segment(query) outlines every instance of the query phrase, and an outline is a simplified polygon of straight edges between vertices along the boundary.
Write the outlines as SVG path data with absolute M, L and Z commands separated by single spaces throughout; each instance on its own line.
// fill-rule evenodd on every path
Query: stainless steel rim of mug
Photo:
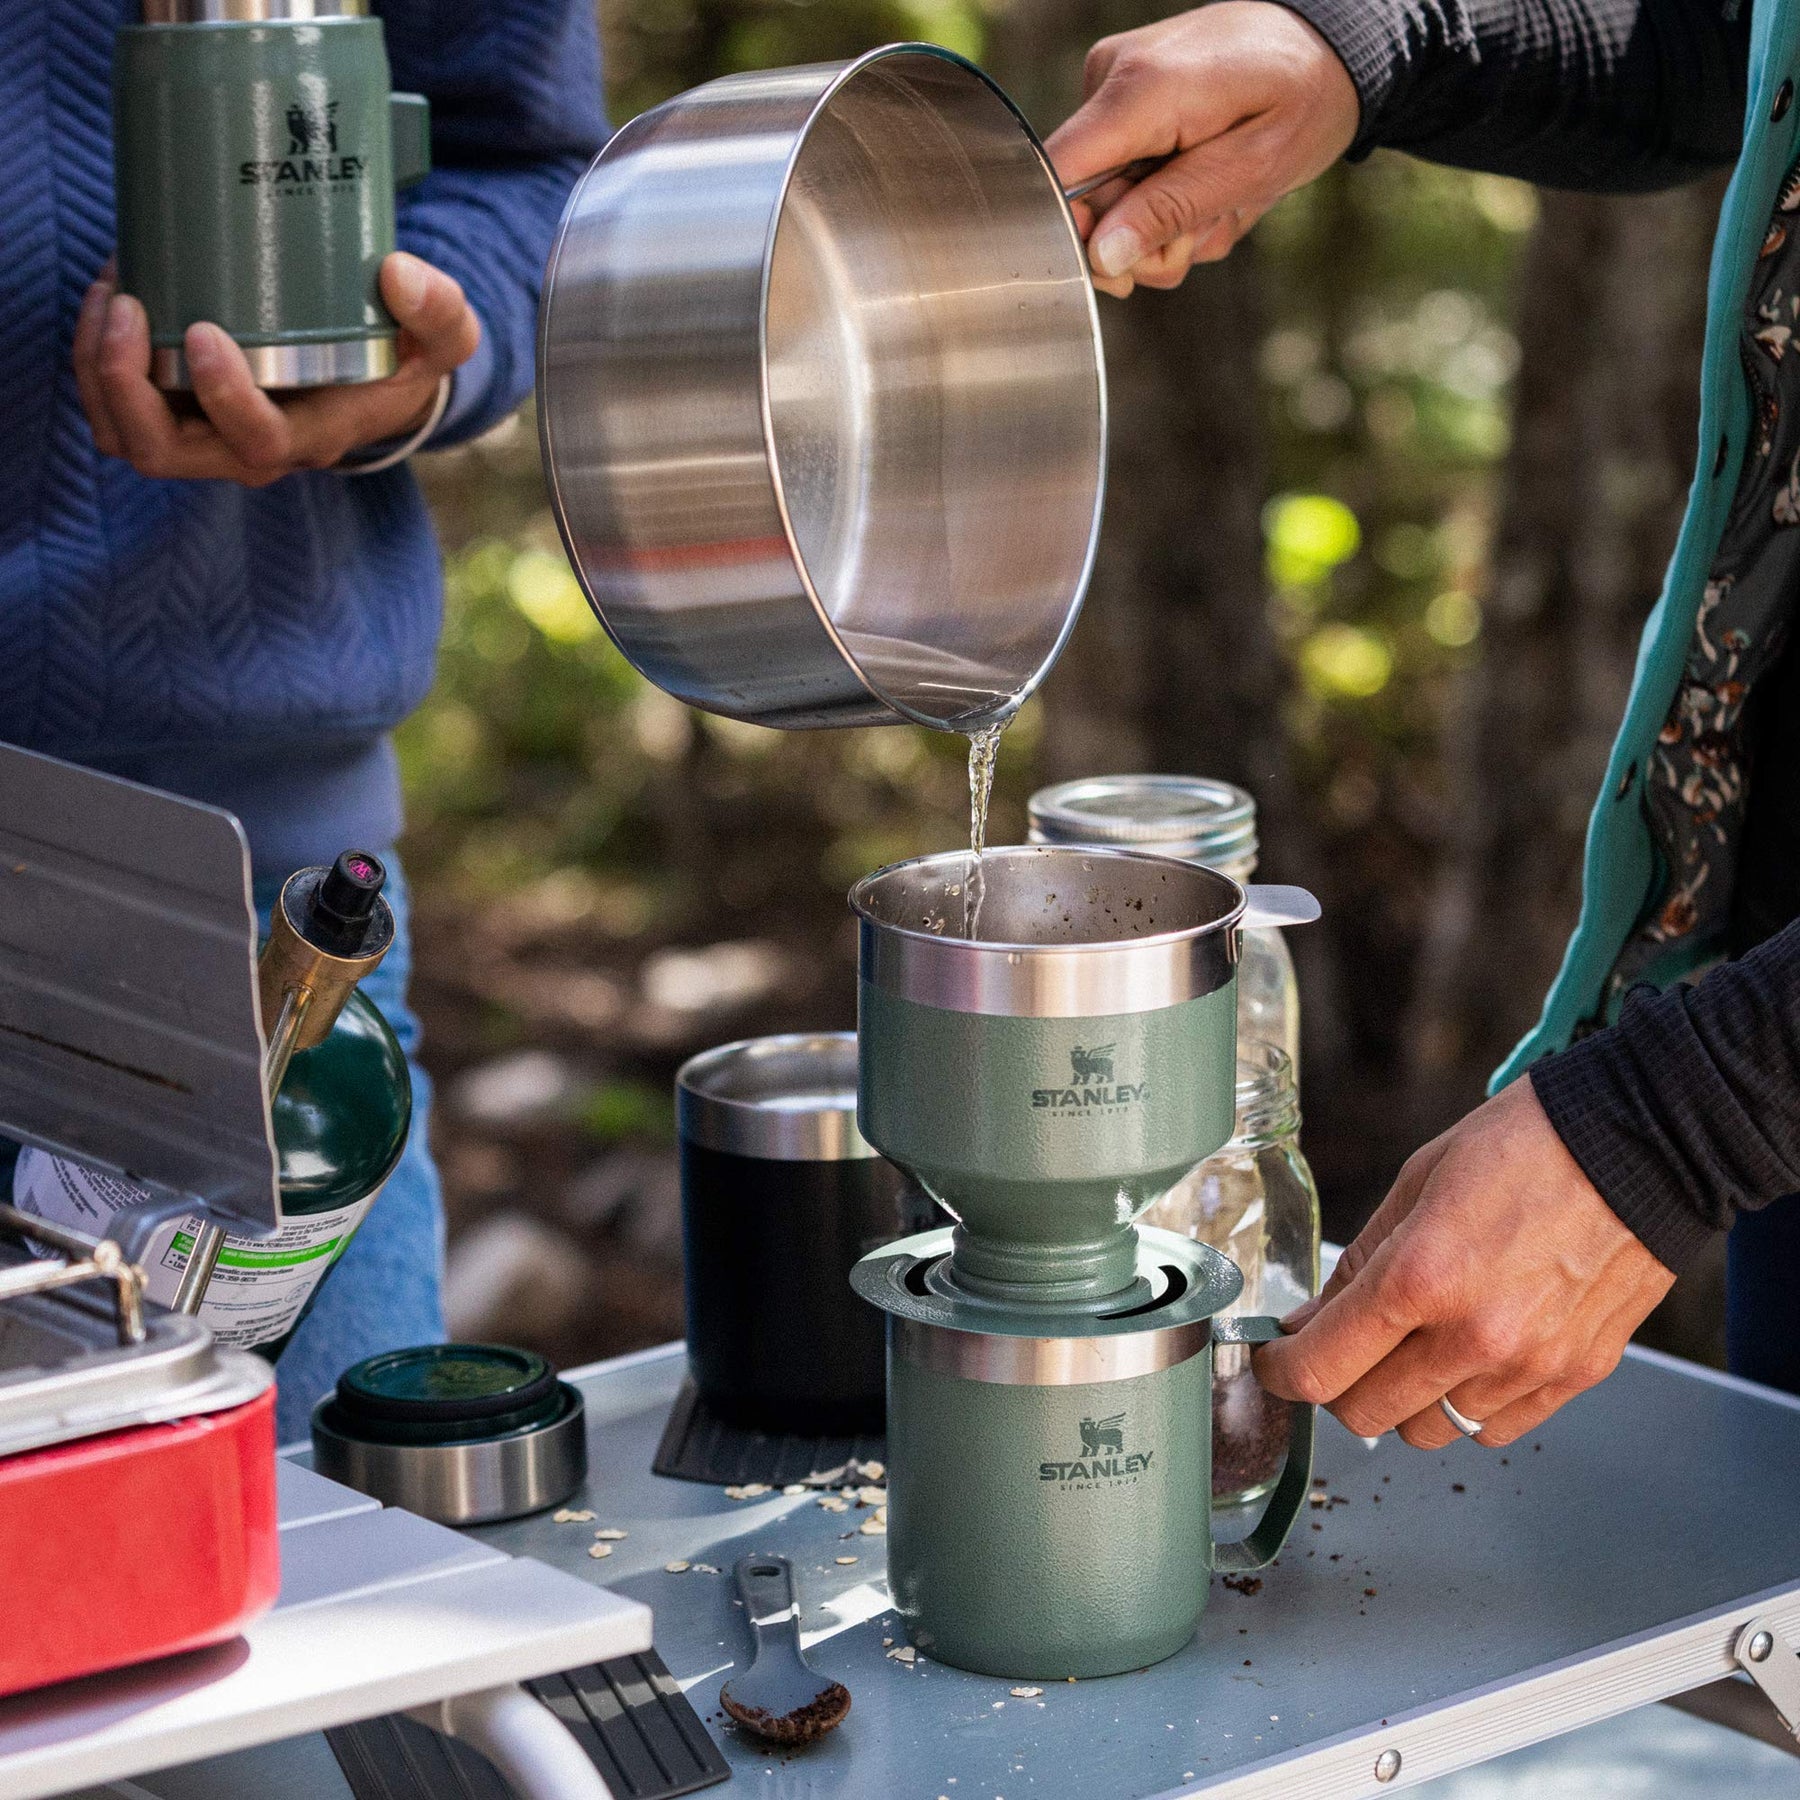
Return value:
M 857 1041 L 855 1032 L 780 1035 L 741 1040 L 703 1052 L 683 1063 L 676 1076 L 679 1133 L 686 1142 L 726 1154 L 783 1161 L 832 1162 L 875 1158 L 879 1154 L 856 1127 Z
M 996 938 L 975 940 L 934 932 L 923 923 L 899 923 L 891 914 L 917 910 L 915 895 L 927 892 L 932 881 L 948 893 L 948 878 L 970 862 L 966 851 L 944 853 L 875 871 L 851 889 L 850 904 L 859 915 L 861 979 L 882 991 L 915 1003 L 961 1013 L 1037 1018 L 1110 1016 L 1160 1010 L 1213 992 L 1233 980 L 1239 953 L 1238 925 L 1247 904 L 1242 886 L 1210 869 L 1136 851 L 1068 846 L 1006 846 L 983 855 L 984 906 L 995 923 Z M 1033 943 L 1006 940 L 998 890 L 1011 869 L 1041 858 L 1051 867 L 1028 880 L 1052 901 L 1064 885 L 1100 870 L 1130 871 L 1189 888 L 1209 915 L 1183 929 L 1091 942 Z
M 329 1399 L 316 1410 L 311 1424 L 315 1468 L 320 1473 L 381 1501 L 448 1525 L 473 1525 L 520 1517 L 567 1499 L 586 1475 L 585 1407 L 577 1390 L 562 1389 L 572 1401 L 556 1419 L 541 1429 L 493 1440 L 433 1445 L 390 1445 L 344 1435 L 325 1422 Z
M 286 345 L 242 346 L 254 382 L 260 388 L 274 390 L 365 383 L 390 377 L 399 368 L 396 341 L 389 336 Z M 192 384 L 183 350 L 162 346 L 152 350 L 151 381 L 164 391 L 191 391 Z
M 890 1340 L 894 1357 L 937 1375 L 998 1385 L 1056 1387 L 1115 1382 L 1169 1370 L 1206 1351 L 1212 1337 L 1212 1319 L 1205 1318 L 1146 1331 L 1120 1335 L 1035 1338 L 967 1331 L 890 1315 Z
M 337 18 L 361 18 L 369 16 L 371 0 L 142 0 L 142 22 L 147 25 L 169 25 L 219 23 L 307 22 Z

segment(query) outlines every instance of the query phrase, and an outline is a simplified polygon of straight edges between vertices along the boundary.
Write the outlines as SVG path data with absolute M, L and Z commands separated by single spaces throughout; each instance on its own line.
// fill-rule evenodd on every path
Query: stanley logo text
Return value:
M 239 168 L 239 185 L 261 185 L 301 189 L 318 183 L 339 184 L 361 180 L 366 168 L 366 156 L 339 154 L 338 101 L 298 101 L 288 107 L 286 117 L 289 139 L 285 157 L 244 161 Z
M 1143 1101 L 1149 1092 L 1147 1083 L 1117 1082 L 1114 1070 L 1114 1043 L 1095 1046 L 1075 1046 L 1070 1053 L 1071 1070 L 1068 1086 L 1038 1088 L 1031 1093 L 1033 1108 L 1113 1109 Z
M 1084 1417 L 1079 1424 L 1081 1456 L 1073 1461 L 1044 1461 L 1039 1465 L 1038 1480 L 1046 1482 L 1091 1482 L 1139 1475 L 1149 1468 L 1154 1452 L 1148 1450 L 1129 1453 L 1125 1452 L 1124 1413 L 1119 1413 L 1100 1420 Z

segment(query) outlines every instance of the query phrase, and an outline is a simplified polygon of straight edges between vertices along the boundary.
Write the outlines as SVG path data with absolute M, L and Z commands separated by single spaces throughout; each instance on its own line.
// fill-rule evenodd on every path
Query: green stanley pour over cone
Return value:
M 1113 851 L 1023 845 L 985 853 L 978 937 L 965 917 L 969 857 L 959 852 L 884 869 L 860 882 L 850 898 L 860 917 L 859 1121 L 864 1137 L 920 1181 L 958 1224 L 871 1252 L 852 1272 L 856 1291 L 888 1315 L 889 1585 L 913 1645 L 940 1660 L 985 1673 L 1027 1679 L 1100 1676 L 1140 1667 L 1176 1652 L 1195 1632 L 1213 1570 L 1255 1568 L 1273 1559 L 1302 1504 L 1310 1475 L 1312 1411 L 1296 1406 L 1286 1468 L 1263 1519 L 1244 1542 L 1215 1546 L 1211 1538 L 1210 1415 L 1214 1343 L 1274 1336 L 1274 1320 L 1217 1318 L 1242 1288 L 1237 1269 L 1211 1248 L 1133 1223 L 1152 1201 L 1228 1139 L 1234 1118 L 1238 937 L 1249 916 L 1246 892 L 1226 876 L 1170 859 Z
M 234 1237 L 190 1216 L 162 1227 L 144 1258 L 150 1299 L 198 1314 L 222 1343 L 276 1358 L 354 1236 L 403 1152 L 412 1119 L 412 1091 L 405 1055 L 384 1017 L 354 985 L 377 967 L 394 940 L 394 917 L 381 893 L 386 874 L 378 858 L 350 850 L 331 867 L 301 870 L 284 885 L 258 968 L 284 1223 L 270 1238 Z M 96 1236 L 105 1235 L 114 1213 L 152 1198 L 127 1181 L 29 1147 L 21 1153 L 13 1177 L 14 1204 L 27 1211 Z

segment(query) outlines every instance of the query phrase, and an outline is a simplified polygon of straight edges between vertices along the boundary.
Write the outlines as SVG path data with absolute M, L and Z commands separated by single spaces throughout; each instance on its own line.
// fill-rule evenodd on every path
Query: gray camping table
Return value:
M 845 1800 L 1128 1800 L 1179 1793 L 1303 1800 L 1386 1794 L 1728 1675 L 1738 1628 L 1759 1615 L 1800 1644 L 1800 1402 L 1635 1349 L 1610 1381 L 1569 1406 L 1531 1439 L 1500 1453 L 1465 1444 L 1423 1456 L 1389 1439 L 1370 1447 L 1326 1420 L 1317 1459 L 1325 1495 L 1254 1593 L 1216 1586 L 1196 1641 L 1174 1658 L 1142 1673 L 1014 1695 L 1014 1684 L 887 1655 L 905 1641 L 886 1605 L 881 1538 L 856 1530 L 865 1513 L 827 1513 L 808 1495 L 732 1502 L 718 1489 L 653 1477 L 650 1458 L 685 1365 L 678 1345 L 579 1372 L 592 1429 L 591 1525 L 538 1517 L 479 1533 L 497 1549 L 553 1563 L 653 1606 L 657 1646 L 724 1748 L 747 1797 L 843 1796 Z M 720 1721 L 717 1688 L 748 1647 L 729 1578 L 733 1559 L 752 1550 L 794 1559 L 814 1661 L 852 1690 L 854 1709 L 842 1729 L 805 1752 L 769 1757 Z M 265 1753 L 255 1778 L 267 1800 L 343 1794 L 316 1738 Z M 234 1782 L 150 1783 L 170 1800 L 240 1799 L 247 1767 Z M 630 1533 L 604 1562 L 586 1556 L 596 1527 Z

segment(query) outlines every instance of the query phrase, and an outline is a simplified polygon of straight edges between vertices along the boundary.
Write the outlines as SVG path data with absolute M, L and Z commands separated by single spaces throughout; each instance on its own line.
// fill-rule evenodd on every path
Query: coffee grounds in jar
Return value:
M 1215 1501 L 1250 1494 L 1272 1485 L 1281 1473 L 1289 1440 L 1291 1404 L 1264 1391 L 1247 1365 L 1233 1372 L 1215 1371 L 1212 1389 L 1213 1438 L 1212 1493 Z

